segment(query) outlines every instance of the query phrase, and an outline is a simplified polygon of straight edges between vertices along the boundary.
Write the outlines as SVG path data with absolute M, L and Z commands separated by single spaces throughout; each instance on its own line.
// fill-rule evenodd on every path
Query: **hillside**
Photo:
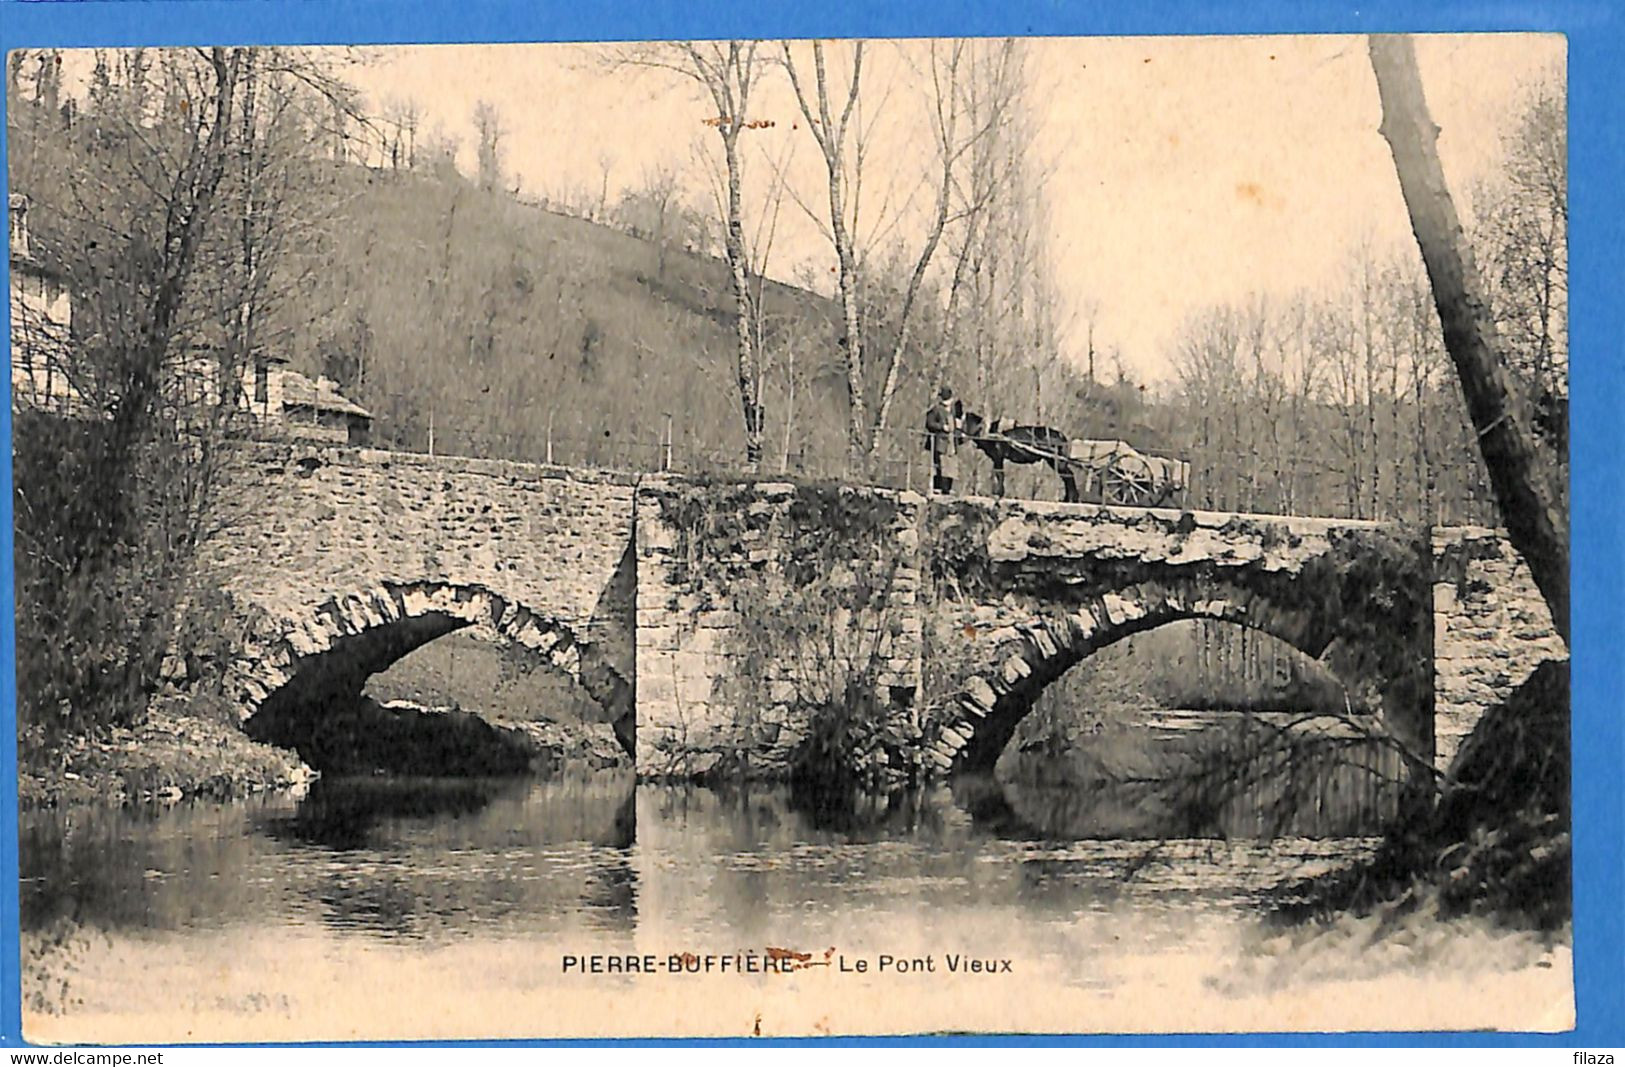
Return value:
M 295 361 L 327 373 L 376 414 L 379 443 L 426 449 L 432 416 L 436 451 L 489 453 L 530 460 L 545 458 L 550 425 L 554 458 L 560 462 L 646 466 L 657 461 L 670 412 L 675 451 L 688 462 L 742 451 L 729 280 L 725 262 L 636 237 L 479 190 L 459 180 L 348 167 L 335 180 L 337 208 L 325 229 L 328 248 L 311 297 L 322 313 L 318 328 L 293 337 Z M 791 452 L 840 452 L 846 391 L 833 361 L 836 315 L 831 303 L 804 290 L 769 282 L 765 291 L 769 455 L 782 458 L 786 412 L 784 354 L 791 343 L 797 346 L 797 407 L 812 418 L 793 416 Z
M 670 414 L 674 465 L 687 471 L 740 471 L 743 447 L 729 276 L 725 261 L 483 191 L 452 173 L 379 169 L 318 163 L 316 214 L 282 348 L 305 370 L 324 372 L 376 414 L 379 443 L 411 449 L 437 451 L 544 460 L 573 464 L 658 469 Z M 1460 399 L 1448 378 L 1431 382 L 1420 403 L 1402 389 L 1373 406 L 1316 394 L 1289 398 L 1279 377 L 1261 379 L 1279 392 L 1264 408 L 1238 405 L 1253 372 L 1237 364 L 1218 379 L 1156 394 L 1130 379 L 1094 383 L 992 313 L 999 330 L 984 394 L 967 368 L 971 353 L 955 350 L 956 385 L 967 406 L 1015 424 L 1040 421 L 1076 437 L 1125 440 L 1140 450 L 1178 456 L 1192 463 L 1189 504 L 1212 509 L 1481 522 L 1489 518 L 1482 466 L 1461 431 Z M 812 477 L 847 478 L 847 409 L 838 306 L 818 293 L 770 281 L 763 288 L 764 470 Z M 926 460 L 915 432 L 928 398 L 927 365 L 945 333 L 937 296 L 927 293 L 918 304 L 893 412 L 873 476 L 888 484 L 923 486 Z M 864 333 L 870 356 L 892 344 L 899 298 L 877 263 L 864 291 Z M 1006 488 L 1014 496 L 1059 500 L 1061 483 L 1047 468 L 1015 467 Z M 991 468 L 973 455 L 958 491 L 991 492 Z M 1404 442 L 1419 432 L 1424 449 L 1406 454 Z M 1391 463 L 1371 459 L 1384 447 L 1396 457 Z M 868 381 L 871 402 L 881 382 Z
M 444 164 L 397 171 L 329 161 L 296 123 L 250 196 L 229 178 L 186 291 L 178 344 L 217 345 L 238 329 L 236 311 L 247 286 L 264 295 L 253 319 L 253 344 L 308 373 L 324 373 L 376 415 L 376 441 L 385 447 L 657 470 L 669 451 L 678 470 L 739 473 L 744 453 L 729 274 L 721 259 L 478 189 Z M 917 428 L 939 363 L 970 408 L 1013 425 L 1038 422 L 1075 437 L 1116 439 L 1191 462 L 1191 487 L 1181 502 L 1200 508 L 1458 523 L 1496 522 L 1492 498 L 1458 390 L 1430 327 L 1431 303 L 1412 286 L 1308 305 L 1309 325 L 1297 332 L 1285 312 L 1255 322 L 1272 343 L 1248 354 L 1234 327 L 1240 310 L 1219 308 L 1180 335 L 1180 380 L 1152 394 L 1105 361 L 1111 381 L 1093 381 L 1062 359 L 1056 325 L 1085 294 L 1058 294 L 991 237 L 977 249 L 948 323 L 943 249 L 915 308 L 889 427 L 869 471 L 847 464 L 847 402 L 837 307 L 817 293 L 769 281 L 760 302 L 765 473 L 922 486 L 927 476 Z M 28 194 L 36 243 L 76 286 L 75 333 L 85 339 L 119 337 L 126 295 L 105 281 L 162 245 L 165 213 L 149 193 L 164 186 L 165 158 L 127 125 L 110 97 L 84 114 L 33 106 L 7 112 L 11 189 Z M 877 355 L 894 345 L 912 245 L 866 249 L 859 295 L 871 401 L 879 391 Z M 1060 482 L 1050 470 L 1016 467 L 1006 487 L 1015 496 L 1057 499 Z M 990 492 L 990 465 L 973 455 L 955 491 Z M 649 233 L 647 219 L 601 203 L 596 210 Z M 1383 309 L 1394 314 L 1382 352 L 1369 332 Z M 250 271 L 236 237 L 257 227 Z
M 687 469 L 737 469 L 744 444 L 735 372 L 731 290 L 725 261 L 482 191 L 455 177 L 345 166 L 332 173 L 333 204 L 311 293 L 316 325 L 292 327 L 289 350 L 296 363 L 334 378 L 378 417 L 377 439 L 382 445 L 427 449 L 432 417 L 435 450 L 542 460 L 548 453 L 549 428 L 556 462 L 648 468 L 658 465 L 669 412 L 676 465 Z M 763 288 L 766 469 L 818 477 L 845 476 L 847 393 L 839 353 L 839 309 L 832 301 L 806 290 L 770 281 Z M 1064 398 L 1075 413 L 1064 423 L 1079 436 L 1127 436 L 1148 448 L 1173 446 L 1172 414 L 1150 409 L 1131 385 L 1119 397 L 1085 410 L 1078 397 Z M 906 358 L 884 454 L 884 478 L 918 485 L 923 457 L 911 434 L 929 392 L 916 351 Z M 1057 497 L 1060 485 L 1050 473 L 1020 470 L 1011 475 L 1011 492 Z M 875 293 L 871 344 L 892 342 L 884 326 L 888 297 Z M 1032 411 L 1017 410 L 1006 416 L 1030 421 Z
M 743 443 L 730 277 L 725 261 L 672 240 L 660 242 L 478 188 L 448 168 L 378 169 L 305 156 L 292 163 L 287 186 L 267 185 L 271 200 L 260 208 L 257 260 L 265 272 L 253 331 L 258 347 L 310 375 L 325 374 L 375 415 L 375 442 L 385 447 L 644 469 L 660 467 L 669 431 L 675 466 L 690 471 L 741 469 Z M 847 459 L 847 397 L 837 305 L 815 292 L 767 280 L 760 296 L 765 472 L 820 478 L 852 478 Z M 985 396 L 969 375 L 953 378 L 968 406 L 1014 423 L 1034 421 L 1038 413 L 1077 436 L 1124 436 L 1142 447 L 1163 448 L 1172 418 L 1145 420 L 1146 404 L 1127 382 L 1084 398 L 1081 376 L 1049 366 L 1043 405 L 1037 404 L 1035 365 L 1055 359 L 1051 348 L 1026 350 L 1007 323 L 990 343 Z M 85 252 L 98 225 L 119 225 L 117 203 L 91 211 L 54 177 L 68 169 L 107 165 L 94 132 L 64 128 L 29 111 L 7 116 L 13 139 L 10 184 L 33 199 L 30 217 L 39 247 L 57 250 L 80 290 L 76 329 L 97 330 L 97 266 Z M 919 301 L 876 477 L 894 484 L 922 485 L 926 460 L 915 432 L 930 390 L 926 372 L 944 333 L 939 297 L 927 292 Z M 216 218 L 188 296 L 190 341 L 221 344 L 222 302 L 235 299 L 235 217 Z M 865 276 L 864 336 L 872 354 L 893 346 L 900 295 L 879 262 Z M 1051 473 L 1018 468 L 1010 474 L 1010 493 L 1057 498 L 1060 484 Z M 974 460 L 964 490 L 989 490 L 987 464 Z M 871 365 L 870 402 L 882 386 Z

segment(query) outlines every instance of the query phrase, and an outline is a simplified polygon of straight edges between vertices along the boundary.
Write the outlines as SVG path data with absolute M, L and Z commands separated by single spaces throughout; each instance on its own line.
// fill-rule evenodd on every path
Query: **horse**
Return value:
M 1051 427 L 1024 425 L 1001 429 L 996 419 L 990 424 L 979 414 L 967 411 L 963 420 L 964 434 L 992 462 L 994 473 L 994 493 L 1001 498 L 1004 494 L 1004 464 L 1008 462 L 1016 464 L 1045 463 L 1057 472 L 1063 482 L 1064 502 L 1081 502 L 1082 498 L 1077 482 L 1075 468 L 1068 456 L 1070 440 L 1067 434 Z

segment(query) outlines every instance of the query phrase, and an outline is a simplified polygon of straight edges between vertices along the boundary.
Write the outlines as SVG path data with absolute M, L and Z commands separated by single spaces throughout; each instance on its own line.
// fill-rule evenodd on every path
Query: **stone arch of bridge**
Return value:
M 1042 690 L 1091 654 L 1128 636 L 1185 619 L 1210 619 L 1238 624 L 1274 636 L 1325 666 L 1352 693 L 1370 693 L 1376 716 L 1390 685 L 1363 650 L 1339 646 L 1331 621 L 1310 607 L 1288 608 L 1262 593 L 1220 580 L 1149 582 L 1090 596 L 1064 610 L 1037 615 L 1020 624 L 1001 627 L 982 638 L 994 647 L 975 659 L 991 666 L 966 677 L 927 746 L 928 759 L 939 772 L 989 771 Z
M 591 643 L 583 642 L 571 627 L 484 586 L 430 581 L 408 582 L 383 581 L 363 590 L 329 598 L 299 618 L 263 622 L 233 667 L 233 682 L 246 720 L 262 712 L 339 695 L 358 695 L 367 678 L 435 639 L 466 629 L 522 649 L 577 682 L 608 713 L 623 747 L 632 752 L 633 687 Z

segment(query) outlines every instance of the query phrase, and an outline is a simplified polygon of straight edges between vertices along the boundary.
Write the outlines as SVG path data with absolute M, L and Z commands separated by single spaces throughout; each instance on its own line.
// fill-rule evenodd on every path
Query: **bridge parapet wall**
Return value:
M 263 668 L 322 651 L 339 638 L 417 611 L 439 611 L 448 595 L 492 605 L 491 632 L 516 628 L 498 612 L 523 612 L 544 629 L 568 635 L 571 644 L 596 646 L 626 680 L 632 678 L 630 560 L 633 478 L 611 474 L 490 461 L 285 443 L 255 443 L 235 447 L 228 458 L 234 493 L 222 509 L 222 529 L 209 542 L 205 563 L 217 569 L 227 594 L 253 617 L 244 658 L 249 676 L 261 676 L 243 696 L 254 704 L 289 671 Z M 624 606 L 607 594 L 620 577 Z M 465 603 L 457 611 L 466 618 L 478 616 L 478 610 Z
M 1432 539 L 1436 716 L 1436 768 L 1447 772 L 1461 745 L 1489 708 L 1503 701 L 1545 660 L 1566 660 L 1569 652 L 1554 628 L 1550 612 L 1526 564 L 1501 531 L 1484 528 L 1435 528 Z

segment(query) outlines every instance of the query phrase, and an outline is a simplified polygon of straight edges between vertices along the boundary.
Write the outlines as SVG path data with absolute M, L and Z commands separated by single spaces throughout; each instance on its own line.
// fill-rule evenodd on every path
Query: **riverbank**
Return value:
M 241 728 L 187 712 L 184 705 L 158 705 L 137 728 L 115 728 L 98 737 L 69 737 L 22 755 L 19 770 L 19 810 L 24 811 L 82 805 L 115 805 L 195 799 L 229 800 L 264 792 L 305 786 L 319 774 L 292 748 L 249 737 Z M 337 756 L 323 748 L 335 773 L 384 773 L 442 775 L 519 774 L 552 776 L 573 768 L 594 771 L 630 768 L 630 761 L 608 724 L 486 718 L 452 708 L 427 708 L 400 701 L 385 706 L 364 698 L 365 721 L 345 734 L 347 748 Z M 349 749 L 364 749 L 367 755 L 391 754 L 394 762 L 363 759 Z M 420 743 L 389 745 L 405 736 Z M 447 754 L 445 738 L 457 752 Z
M 157 708 L 140 728 L 112 730 L 100 738 L 74 737 L 23 758 L 19 774 L 19 807 L 22 811 L 80 805 L 121 805 L 199 799 L 228 800 L 273 790 L 303 787 L 319 775 L 294 750 L 249 737 L 239 728 L 172 708 Z M 335 773 L 555 775 L 572 768 L 594 771 L 630 768 L 630 761 L 607 724 L 493 720 L 447 708 L 424 708 L 402 703 L 383 706 L 366 700 L 368 730 L 349 731 L 349 747 L 390 754 L 395 762 L 364 759 L 348 749 L 339 755 L 323 749 Z M 405 734 L 417 738 L 418 744 L 387 745 Z M 372 745 L 357 740 L 371 734 Z
M 1405 924 L 1413 913 L 1451 919 L 1474 916 L 1506 929 L 1547 934 L 1568 928 L 1572 918 L 1572 824 L 1570 806 L 1570 697 L 1568 663 L 1549 660 L 1538 667 L 1507 701 L 1488 710 L 1464 744 L 1444 782 L 1439 799 L 1423 819 L 1394 829 L 1370 862 L 1300 888 L 1303 905 L 1283 912 L 1287 919 L 1325 919 L 1337 915 L 1373 916 L 1384 928 Z
M 1259 927 L 1242 956 L 1228 971 L 1212 980 L 1212 988 L 1226 995 L 1269 997 L 1311 984 L 1373 981 L 1396 975 L 1406 975 L 1552 972 L 1554 990 L 1571 981 L 1572 929 L 1569 925 L 1546 931 L 1523 928 L 1484 915 L 1449 915 L 1435 894 L 1406 911 L 1380 910 L 1282 926 L 1269 924 Z
M 183 708 L 161 705 L 152 709 L 143 725 L 132 729 L 114 728 L 101 737 L 73 737 L 21 757 L 19 771 L 19 807 L 21 811 L 79 805 L 119 806 L 152 801 L 171 802 L 194 798 L 226 800 L 262 792 L 306 785 L 317 775 L 293 752 L 251 740 L 237 727 L 187 713 Z

